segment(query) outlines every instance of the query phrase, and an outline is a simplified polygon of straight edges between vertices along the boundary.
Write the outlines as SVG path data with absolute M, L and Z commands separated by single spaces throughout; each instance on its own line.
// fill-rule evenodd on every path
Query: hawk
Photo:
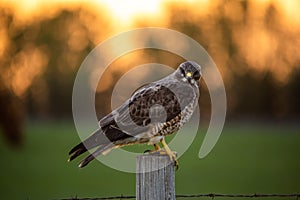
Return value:
M 99 122 L 99 129 L 94 132 L 85 140 L 73 148 L 69 153 L 69 161 L 71 161 L 80 155 L 92 149 L 97 149 L 80 162 L 79 167 L 84 167 L 96 157 L 101 154 L 105 155 L 112 149 L 134 144 L 139 144 L 146 143 L 155 147 L 154 153 L 157 151 L 166 153 L 177 167 L 178 164 L 175 153 L 171 151 L 165 141 L 165 136 L 169 135 L 179 130 L 191 117 L 198 104 L 199 92 L 199 82 L 202 75 L 201 68 L 196 62 L 191 61 L 187 61 L 180 64 L 176 71 L 162 79 L 145 85 L 136 90 L 131 97 L 120 106 L 104 117 Z M 160 148 L 159 143 L 163 145 L 164 151 Z

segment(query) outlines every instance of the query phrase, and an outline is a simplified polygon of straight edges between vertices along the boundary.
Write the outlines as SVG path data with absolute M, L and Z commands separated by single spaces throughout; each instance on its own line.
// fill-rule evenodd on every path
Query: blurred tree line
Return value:
M 192 4 L 168 3 L 164 14 L 164 27 L 176 30 L 186 34 L 196 40 L 206 49 L 218 66 L 224 79 L 228 101 L 228 115 L 229 119 L 251 118 L 255 119 L 280 120 L 297 120 L 300 116 L 300 30 L 299 23 L 294 23 L 285 17 L 279 6 L 272 3 L 262 5 L 253 3 L 256 1 L 244 1 L 229 0 L 225 1 L 216 1 L 207 7 L 198 7 Z M 0 123 L 10 139 L 18 143 L 21 134 L 13 134 L 21 131 L 22 120 L 26 118 L 39 119 L 63 119 L 72 117 L 72 89 L 77 71 L 84 58 L 97 44 L 122 30 L 115 29 L 117 25 L 111 22 L 108 11 L 100 12 L 83 5 L 79 5 L 71 8 L 67 6 L 60 7 L 54 14 L 42 16 L 35 16 L 28 20 L 18 20 L 14 10 L 0 3 Z M 114 83 L 129 69 L 139 64 L 151 62 L 166 64 L 174 68 L 183 60 L 172 54 L 155 50 L 143 50 L 132 53 L 126 61 L 121 58 L 112 64 L 111 69 L 105 72 L 106 76 L 97 90 L 96 105 L 101 117 L 110 110 L 110 97 Z M 200 102 L 203 115 L 209 118 L 209 97 L 204 83 L 202 89 L 203 97 Z M 136 19 L 134 24 L 131 28 L 150 26 L 159 26 L 156 22 L 145 20 L 141 17 Z

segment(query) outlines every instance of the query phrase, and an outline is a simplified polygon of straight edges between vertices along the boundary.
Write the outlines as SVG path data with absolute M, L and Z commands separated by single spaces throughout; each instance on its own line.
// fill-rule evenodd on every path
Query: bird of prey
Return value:
M 175 153 L 171 151 L 165 141 L 164 137 L 178 131 L 191 117 L 198 104 L 199 92 L 199 82 L 202 75 L 201 68 L 196 62 L 191 61 L 187 61 L 180 64 L 176 71 L 162 79 L 145 85 L 136 90 L 131 97 L 120 106 L 104 117 L 99 122 L 99 129 L 94 132 L 85 140 L 73 148 L 69 153 L 69 162 L 89 150 L 96 148 L 96 150 L 80 162 L 79 167 L 84 167 L 97 156 L 101 154 L 105 155 L 112 149 L 134 144 L 139 144 L 146 143 L 155 147 L 155 151 L 163 152 L 167 154 L 174 163 L 178 165 Z M 164 150 L 160 149 L 159 142 L 163 145 Z

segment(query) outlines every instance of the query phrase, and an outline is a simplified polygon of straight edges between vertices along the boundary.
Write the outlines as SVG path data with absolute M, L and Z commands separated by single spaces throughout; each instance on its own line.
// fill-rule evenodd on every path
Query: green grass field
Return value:
M 201 130 L 189 150 L 179 159 L 180 168 L 176 173 L 176 194 L 205 193 L 300 193 L 300 133 L 297 127 L 292 128 L 287 126 L 259 126 L 243 125 L 226 127 L 213 151 L 203 160 L 198 159 L 198 152 L 205 132 Z M 58 199 L 74 197 L 96 197 L 120 195 L 135 195 L 135 175 L 117 171 L 106 166 L 97 161 L 83 169 L 77 169 L 78 160 L 71 163 L 67 162 L 67 153 L 79 140 L 72 123 L 50 124 L 31 123 L 26 130 L 26 141 L 23 150 L 11 150 L 3 141 L 1 136 L 0 154 L 1 158 L 0 175 L 0 199 Z

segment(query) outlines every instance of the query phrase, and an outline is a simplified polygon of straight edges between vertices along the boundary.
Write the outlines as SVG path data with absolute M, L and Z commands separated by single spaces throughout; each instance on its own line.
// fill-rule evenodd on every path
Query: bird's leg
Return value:
M 159 145 L 157 144 L 153 144 L 155 149 L 156 150 L 147 150 L 143 152 L 145 153 L 153 153 L 161 151 L 161 149 Z
M 158 144 L 154 144 L 155 150 L 156 151 L 160 151 L 161 149 L 159 145 Z
M 174 164 L 177 170 L 178 168 L 178 162 L 176 157 L 176 153 L 171 151 L 167 144 L 166 143 L 164 137 L 161 141 L 162 144 L 164 148 L 166 153 L 167 153 L 170 158 L 171 162 L 172 161 L 174 160 Z

